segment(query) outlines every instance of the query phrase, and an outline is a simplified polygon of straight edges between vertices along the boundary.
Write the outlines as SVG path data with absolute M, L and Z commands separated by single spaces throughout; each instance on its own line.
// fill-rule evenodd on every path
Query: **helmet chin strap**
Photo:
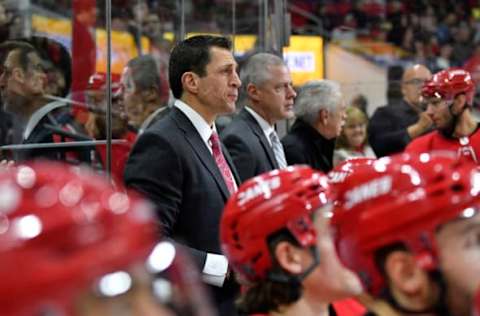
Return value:
M 453 101 L 448 107 L 451 118 L 447 126 L 444 128 L 439 129 L 440 133 L 446 137 L 449 138 L 454 138 L 454 133 L 459 120 L 459 118 L 468 107 L 467 103 L 464 103 L 463 107 L 462 108 L 459 112 L 460 113 L 454 113 L 452 109 L 453 107 Z
M 299 274 L 293 275 L 286 272 L 282 269 L 279 272 L 278 270 L 274 271 L 270 271 L 268 274 L 268 279 L 275 282 L 293 284 L 297 283 L 299 284 L 318 266 L 319 262 L 319 254 L 317 248 L 314 246 L 308 248 L 311 251 L 313 259 L 314 259 L 311 265 L 303 272 Z

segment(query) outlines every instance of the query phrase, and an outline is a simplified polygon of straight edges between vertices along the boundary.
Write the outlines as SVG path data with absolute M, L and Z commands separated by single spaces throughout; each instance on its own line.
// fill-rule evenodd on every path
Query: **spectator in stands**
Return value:
M 123 72 L 121 81 L 123 86 L 123 101 L 129 124 L 135 130 L 141 134 L 148 127 L 168 113 L 167 102 L 169 96 L 162 93 L 162 85 L 156 62 L 151 55 L 142 55 L 129 61 Z
M 431 128 L 432 124 L 431 118 L 425 112 L 425 106 L 422 101 L 421 90 L 423 83 L 431 77 L 431 73 L 425 66 L 417 64 L 406 69 L 402 76 L 401 91 L 403 95 L 403 100 L 381 107 L 376 110 L 371 118 L 368 130 L 369 142 L 374 150 L 376 155 L 380 157 L 402 151 L 411 140 L 425 133 Z
M 122 182 L 125 166 L 131 149 L 137 137 L 137 133 L 129 128 L 128 123 L 127 116 L 124 110 L 121 92 L 120 76 L 117 74 L 112 74 L 111 82 L 112 92 L 112 109 L 111 132 L 112 138 L 116 140 L 123 140 L 123 143 L 116 144 L 112 144 L 111 149 L 112 160 L 111 163 L 111 172 L 113 179 L 120 183 Z M 91 112 L 88 120 L 86 124 L 86 129 L 91 137 L 98 140 L 107 140 L 106 117 L 106 107 L 107 103 L 106 94 L 106 73 L 96 73 L 89 78 L 88 86 L 85 94 L 89 109 Z M 96 146 L 100 168 L 106 169 L 107 164 L 106 159 L 106 144 L 101 144 Z
M 345 106 L 340 87 L 336 82 L 328 80 L 317 80 L 308 82 L 300 88 L 299 92 L 295 105 L 295 110 L 296 120 L 288 134 L 282 140 L 288 164 L 306 164 L 316 169 L 326 172 L 330 171 L 333 167 L 333 154 L 335 146 L 335 140 L 340 134 L 345 118 Z
M 347 108 L 346 113 L 346 120 L 341 133 L 337 140 L 333 161 L 335 165 L 345 160 L 350 158 L 363 157 L 374 158 L 376 157 L 372 149 L 368 143 L 367 130 L 368 118 L 362 111 L 355 107 L 352 106 Z
M 85 125 L 88 135 L 95 139 L 106 139 L 107 132 L 105 124 L 106 118 L 105 116 L 107 104 L 106 87 L 106 73 L 100 72 L 92 75 L 89 79 L 87 89 L 85 95 L 88 108 L 90 110 L 89 117 Z M 127 124 L 128 122 L 121 98 L 121 91 L 120 76 L 117 74 L 112 74 L 111 78 L 112 100 L 112 138 L 120 138 L 128 131 Z
M 275 122 L 293 117 L 294 100 L 296 93 L 293 88 L 290 72 L 283 60 L 274 54 L 261 53 L 251 56 L 240 72 L 242 99 L 246 100 L 245 106 L 227 127 L 222 131 L 221 136 L 224 143 L 233 159 L 242 182 L 252 177 L 271 170 L 286 167 L 287 163 L 284 151 L 275 129 Z
M 470 57 L 473 52 L 472 39 L 472 34 L 471 30 L 464 20 L 459 26 L 454 37 L 453 52 L 452 51 L 453 63 L 454 66 L 460 66 L 464 64 L 466 60 Z

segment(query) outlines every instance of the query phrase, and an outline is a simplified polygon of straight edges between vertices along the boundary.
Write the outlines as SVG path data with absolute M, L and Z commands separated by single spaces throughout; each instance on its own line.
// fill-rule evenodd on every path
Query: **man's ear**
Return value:
M 392 286 L 405 295 L 411 296 L 417 294 L 425 288 L 425 284 L 428 280 L 428 275 L 417 263 L 414 257 L 410 252 L 398 250 L 400 251 L 395 251 L 389 254 L 385 262 L 385 270 L 391 285 Z
M 259 101 L 260 97 L 259 94 L 260 92 L 258 88 L 255 84 L 249 83 L 246 88 L 247 93 L 249 97 L 250 98 L 255 101 Z
M 329 114 L 328 110 L 324 109 L 321 109 L 318 113 L 318 117 L 317 119 L 320 124 L 321 125 L 326 126 L 328 122 Z
M 158 90 L 157 90 L 154 88 L 148 88 L 150 89 L 143 90 L 141 93 L 142 99 L 148 103 L 153 103 L 159 100 L 159 95 Z M 158 105 L 160 105 L 159 103 Z
M 274 252 L 277 261 L 281 268 L 290 273 L 295 274 L 299 274 L 303 272 L 302 249 L 293 245 L 286 241 L 280 241 L 276 246 Z
M 25 72 L 19 67 L 14 67 L 12 70 L 12 75 L 11 73 L 12 78 L 13 78 L 17 81 L 23 83 L 25 82 Z
M 183 87 L 183 90 L 188 91 L 188 92 L 193 94 L 197 94 L 199 90 L 199 76 L 193 72 L 186 72 L 182 75 L 181 79 Z

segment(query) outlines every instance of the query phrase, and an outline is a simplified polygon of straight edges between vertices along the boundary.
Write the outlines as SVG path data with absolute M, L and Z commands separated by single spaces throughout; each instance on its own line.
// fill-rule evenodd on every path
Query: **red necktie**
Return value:
M 213 132 L 210 138 L 212 149 L 213 156 L 218 167 L 224 179 L 230 194 L 232 194 L 236 191 L 236 187 L 232 173 L 229 167 L 221 150 L 220 142 L 218 134 L 215 132 Z

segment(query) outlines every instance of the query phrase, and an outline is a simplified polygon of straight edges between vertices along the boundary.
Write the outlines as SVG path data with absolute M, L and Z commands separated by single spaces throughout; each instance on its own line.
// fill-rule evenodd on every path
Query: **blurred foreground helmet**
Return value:
M 473 100 L 475 93 L 475 85 L 469 72 L 460 68 L 448 68 L 450 69 L 443 70 L 433 75 L 432 79 L 426 81 L 422 88 L 422 95 L 426 98 L 434 98 L 443 99 L 449 101 L 453 100 L 458 94 L 466 94 L 467 104 L 473 105 Z
M 150 204 L 133 193 L 113 188 L 105 179 L 88 171 L 70 166 L 43 162 L 0 170 L 0 266 L 0 303 L 2 315 L 117 315 L 119 304 L 124 307 L 123 315 L 147 315 L 151 306 L 155 311 L 164 309 L 175 300 L 186 306 L 189 302 L 186 293 L 196 286 L 185 285 L 192 274 L 191 269 L 183 270 L 184 262 L 177 257 L 175 248 L 170 244 L 158 243 L 158 232 L 155 224 L 156 220 Z M 173 278 L 167 287 L 166 277 L 171 271 Z M 176 315 L 170 313 L 158 313 L 154 315 Z M 155 280 L 150 276 L 154 274 L 158 276 Z M 158 304 L 160 298 L 164 304 Z M 199 311 L 202 307 L 193 307 Z
M 234 195 L 228 201 L 221 220 L 220 234 L 222 249 L 231 263 L 234 269 L 242 279 L 253 282 L 267 278 L 272 265 L 268 242 L 269 236 L 284 229 L 288 230 L 301 246 L 307 247 L 316 245 L 316 231 L 313 225 L 312 218 L 313 213 L 328 202 L 327 196 L 329 192 L 328 180 L 325 175 L 306 166 L 293 166 L 285 169 L 268 172 L 253 178 L 244 183 Z
M 336 197 L 338 202 L 331 222 L 336 235 L 337 250 L 341 259 L 347 267 L 357 272 L 363 283 L 366 290 L 377 296 L 386 287 L 386 281 L 375 261 L 375 257 L 378 251 L 400 243 L 413 253 L 422 268 L 429 270 L 437 268 L 435 233 L 439 226 L 456 218 L 474 216 L 476 212 L 474 205 L 479 202 L 478 195 L 480 188 L 480 175 L 473 164 L 460 162 L 449 156 L 432 155 L 428 154 L 414 155 L 403 154 L 401 155 L 379 159 L 372 164 L 363 166 L 350 175 L 347 180 L 337 186 Z
M 330 184 L 335 184 L 344 182 L 348 176 L 355 172 L 356 169 L 360 168 L 365 165 L 369 165 L 373 164 L 376 158 L 361 157 L 355 158 L 350 158 L 340 163 L 328 173 Z

